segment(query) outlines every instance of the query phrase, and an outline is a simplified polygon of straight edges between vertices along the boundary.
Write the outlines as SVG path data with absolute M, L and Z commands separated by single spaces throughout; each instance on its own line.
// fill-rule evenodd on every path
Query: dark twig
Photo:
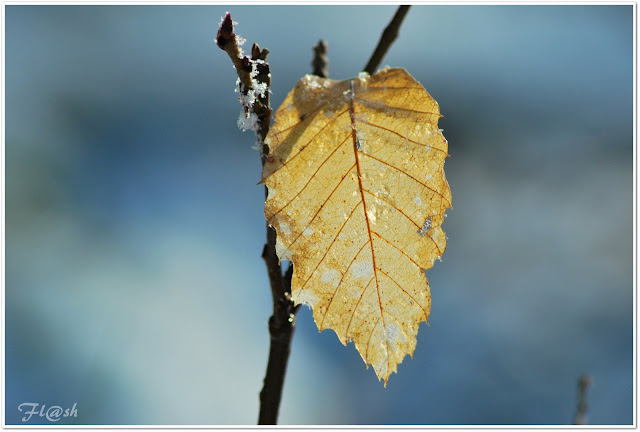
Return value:
M 380 65 L 388 50 L 398 35 L 399 29 L 410 7 L 407 5 L 400 5 L 398 8 L 393 18 L 383 32 L 376 48 L 369 61 L 363 70 L 371 75 L 372 75 Z
M 276 236 L 275 230 L 267 224 L 267 241 L 263 249 L 262 257 L 266 265 L 273 299 L 273 314 L 269 320 L 270 348 L 268 364 L 263 388 L 260 394 L 260 403 L 259 424 L 276 424 L 290 349 L 290 345 L 295 325 L 295 314 L 297 310 L 290 296 L 291 289 L 292 265 L 284 276 L 275 250 Z M 229 55 L 236 69 L 239 79 L 240 100 L 247 118 L 253 115 L 257 116 L 258 122 L 254 129 L 261 151 L 261 159 L 263 166 L 269 149 L 263 143 L 270 126 L 271 112 L 269 94 L 271 81 L 270 68 L 266 61 L 269 51 L 254 43 L 251 50 L 251 57 L 244 56 L 239 48 L 233 26 L 231 15 L 227 13 L 218 30 L 216 44 Z M 268 192 L 265 186 L 265 197 Z
M 328 66 L 329 62 L 327 54 L 328 46 L 324 40 L 320 39 L 317 44 L 313 48 L 314 52 L 314 56 L 311 64 L 313 69 L 312 75 L 313 74 L 323 78 L 327 78 L 329 74 L 328 73 Z
M 233 64 L 237 71 L 238 76 L 244 88 L 244 95 L 248 89 L 252 88 L 251 76 L 250 75 L 252 69 L 247 58 L 241 55 L 236 36 L 233 31 L 233 22 L 230 13 L 227 13 L 221 23 L 215 40 L 218 47 L 226 52 L 229 56 Z
M 279 278 L 282 282 L 282 286 L 285 291 L 278 298 L 274 297 L 274 312 L 269 321 L 269 330 L 271 339 L 268 363 L 263 388 L 260 394 L 260 409 L 258 421 L 258 425 L 273 425 L 277 424 L 279 409 L 293 333 L 295 328 L 295 317 L 298 307 L 293 304 L 290 294 L 291 279 L 294 267 L 290 265 L 284 277 L 279 273 Z M 272 264 L 268 263 L 269 257 L 263 255 L 269 269 L 273 268 Z M 265 244 L 265 252 L 267 247 Z
M 219 28 L 216 39 L 216 44 L 229 55 L 239 77 L 239 89 L 241 96 L 241 102 L 247 118 L 254 114 L 258 118 L 257 127 L 253 128 L 257 136 L 259 144 L 261 147 L 270 127 L 271 111 L 269 100 L 270 72 L 266 58 L 269 52 L 267 49 L 261 49 L 256 43 L 252 47 L 251 57 L 244 56 L 239 47 L 237 38 L 233 31 L 233 23 L 230 13 L 227 13 Z M 261 153 L 263 165 L 265 156 L 262 147 Z
M 574 422 L 575 425 L 583 425 L 587 424 L 587 412 L 588 408 L 586 400 L 586 393 L 588 388 L 591 383 L 591 378 L 585 374 L 580 377 L 578 384 L 578 402 L 576 416 Z

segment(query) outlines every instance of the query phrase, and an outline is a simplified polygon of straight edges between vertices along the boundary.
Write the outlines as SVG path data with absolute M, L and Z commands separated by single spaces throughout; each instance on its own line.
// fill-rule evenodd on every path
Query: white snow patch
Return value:
M 287 247 L 282 244 L 282 242 L 278 236 L 276 239 L 276 253 L 280 261 L 287 260 L 291 261 L 292 256 L 291 252 Z
M 318 301 L 318 298 L 316 294 L 311 290 L 307 289 L 308 290 L 303 290 L 297 295 L 295 299 L 298 303 L 302 303 L 307 305 L 311 307 L 314 307 Z
M 277 189 L 269 187 L 268 190 L 267 200 L 274 198 L 276 194 L 276 190 Z
M 333 269 L 328 269 L 323 272 L 323 273 L 321 277 L 321 282 L 324 283 L 329 283 L 333 285 L 335 287 L 337 287 L 340 281 L 340 274 L 337 270 Z
M 375 109 L 385 110 L 387 107 L 383 101 L 369 100 L 359 98 L 355 98 L 358 102 L 370 108 Z M 361 115 L 363 119 L 367 119 L 367 117 L 366 113 L 356 114 L 356 119 L 359 120 Z
M 238 126 L 243 132 L 249 130 L 253 130 L 251 131 L 257 132 L 259 127 L 259 118 L 255 113 L 251 112 L 245 113 L 243 110 L 240 114 L 237 122 Z
M 433 241 L 437 244 L 438 236 L 438 231 L 440 230 L 435 229 L 431 232 L 430 236 Z
M 402 332 L 402 331 L 396 324 L 392 323 L 386 323 L 386 334 L 388 342 L 393 344 L 397 344 L 401 338 L 400 342 L 406 342 L 406 336 Z
M 371 223 L 375 223 L 376 221 L 376 213 L 372 208 L 371 210 L 367 210 L 367 214 L 368 218 Z
M 303 230 L 303 232 L 302 234 L 306 237 L 308 237 L 312 235 L 314 231 L 312 227 L 308 226 Z
M 247 94 L 242 94 L 240 91 L 240 86 L 241 82 L 239 77 L 236 80 L 236 86 L 234 91 L 237 93 L 241 93 L 239 99 L 243 107 L 250 107 L 255 101 L 255 95 L 253 91 L 248 91 Z
M 431 179 L 433 176 L 432 174 L 428 174 L 425 176 L 425 180 L 427 180 L 427 181 Z
M 315 75 L 308 74 L 304 76 L 303 81 L 304 79 L 304 84 L 307 88 L 314 89 L 320 89 L 324 86 L 319 82 L 321 78 Z
M 365 277 L 369 277 L 373 275 L 373 265 L 372 261 L 365 261 L 353 264 L 351 268 L 351 273 L 354 277 L 358 278 Z
M 258 59 L 254 60 L 251 60 L 252 70 L 250 74 L 251 78 L 255 78 L 259 73 L 257 66 L 259 64 L 265 64 L 265 61 L 263 60 Z
M 260 82 L 254 79 L 253 84 L 255 96 L 256 95 L 260 97 L 264 97 L 266 94 L 268 90 L 268 84 L 265 82 Z
M 282 222 L 279 227 L 279 229 L 280 233 L 287 236 L 291 235 L 291 229 L 288 223 Z
M 413 200 L 416 205 L 418 206 L 422 206 L 422 201 L 420 196 L 418 195 L 416 195 Z

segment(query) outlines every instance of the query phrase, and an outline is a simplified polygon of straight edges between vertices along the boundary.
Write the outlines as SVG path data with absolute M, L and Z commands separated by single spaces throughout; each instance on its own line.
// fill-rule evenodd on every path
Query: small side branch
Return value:
M 320 39 L 317 44 L 313 48 L 314 52 L 314 56 L 311 64 L 313 70 L 312 74 L 316 75 L 323 78 L 327 78 L 329 74 L 328 71 L 328 66 L 329 62 L 327 54 L 328 49 L 328 45 L 324 40 Z
M 407 5 L 400 5 L 398 8 L 393 18 L 383 32 L 376 48 L 369 61 L 363 70 L 371 75 L 377 70 L 388 50 L 399 34 L 399 29 L 410 7 Z
M 587 424 L 587 415 L 588 407 L 586 399 L 586 395 L 588 387 L 591 383 L 591 378 L 587 375 L 582 375 L 579 380 L 578 385 L 578 401 L 576 415 L 574 422 L 575 425 L 583 425 Z

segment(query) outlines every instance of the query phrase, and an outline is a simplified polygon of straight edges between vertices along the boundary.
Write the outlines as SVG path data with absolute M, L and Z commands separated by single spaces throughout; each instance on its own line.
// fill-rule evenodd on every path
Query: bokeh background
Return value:
M 313 45 L 322 37 L 329 43 L 330 77 L 345 80 L 361 71 L 396 6 L 5 6 L 6 293 L 6 424 L 23 424 L 17 406 L 24 402 L 78 407 L 78 416 L 58 422 L 73 424 L 255 424 L 268 349 L 267 321 L 271 312 L 271 300 L 261 252 L 265 235 L 259 158 L 252 135 L 235 126 L 240 109 L 234 89 L 235 71 L 214 40 L 220 18 L 230 10 L 240 35 L 270 49 L 274 109 L 310 66 Z M 588 372 L 594 381 L 588 392 L 590 424 L 629 424 L 633 422 L 633 6 L 503 6 L 421 5 L 413 6 L 384 64 L 408 69 L 438 101 L 444 116 L 440 124 L 451 146 L 445 166 L 454 204 L 444 225 L 449 241 L 445 255 L 428 273 L 432 289 L 431 325 L 421 325 L 414 358 L 407 357 L 385 390 L 351 345 L 343 348 L 331 330 L 319 334 L 307 307 L 299 315 L 280 414 L 282 424 L 571 424 L 575 413 L 578 376 Z M 49 422 L 32 417 L 28 424 Z

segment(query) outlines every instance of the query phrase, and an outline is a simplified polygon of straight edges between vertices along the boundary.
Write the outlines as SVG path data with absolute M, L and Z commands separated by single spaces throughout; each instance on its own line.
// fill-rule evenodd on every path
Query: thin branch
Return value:
M 233 31 L 233 22 L 230 13 L 227 13 L 220 25 L 215 42 L 219 48 L 225 51 L 229 56 L 238 74 L 238 76 L 244 88 L 244 93 L 245 95 L 247 90 L 252 88 L 252 82 L 250 74 L 252 70 L 247 58 L 241 55 L 240 49 L 237 42 L 238 42 L 237 38 Z
M 257 116 L 258 124 L 255 130 L 258 140 L 258 144 L 261 148 L 261 155 L 263 166 L 265 157 L 263 143 L 270 127 L 271 111 L 269 99 L 270 77 L 269 65 L 266 61 L 269 50 L 260 48 L 257 44 L 253 44 L 250 57 L 244 56 L 238 44 L 238 39 L 233 30 L 233 23 L 230 13 L 227 13 L 220 25 L 216 39 L 216 45 L 228 54 L 236 70 L 239 80 L 239 90 L 242 96 L 241 101 L 247 117 L 253 114 Z
M 363 70 L 371 75 L 377 70 L 388 50 L 397 37 L 399 32 L 399 29 L 410 7 L 407 5 L 400 5 L 398 8 L 393 18 L 383 32 L 376 48 L 369 61 Z
M 585 374 L 580 377 L 578 384 L 578 402 L 576 416 L 574 422 L 575 425 L 583 425 L 587 424 L 587 414 L 588 408 L 586 400 L 586 396 L 587 390 L 591 382 L 591 378 Z
M 274 308 L 274 312 L 269 321 L 269 330 L 271 339 L 268 363 L 263 388 L 260 394 L 260 409 L 258 421 L 258 425 L 273 425 L 277 424 L 280 404 L 292 338 L 295 327 L 295 317 L 299 306 L 294 306 L 290 294 L 291 279 L 294 267 L 290 265 L 284 277 L 280 274 L 284 291 L 283 295 L 277 298 Z M 263 256 L 265 263 L 269 259 Z M 271 268 L 270 264 L 266 265 Z
M 323 78 L 327 78 L 329 74 L 328 71 L 328 66 L 329 62 L 327 54 L 328 46 L 324 40 L 320 39 L 317 44 L 313 47 L 314 53 L 314 57 L 311 64 L 313 69 L 312 75 L 313 74 Z
M 267 268 L 273 303 L 273 314 L 269 320 L 270 348 L 268 364 L 263 388 L 260 394 L 260 403 L 259 424 L 276 424 L 290 349 L 291 340 L 295 326 L 295 315 L 297 310 L 290 296 L 291 289 L 292 265 L 283 278 L 282 271 L 275 247 L 276 231 L 267 224 L 267 241 L 263 249 L 262 256 Z M 263 143 L 269 129 L 272 111 L 270 107 L 269 90 L 271 83 L 270 67 L 267 61 L 268 50 L 260 48 L 258 44 L 254 43 L 251 50 L 251 57 L 244 56 L 238 45 L 238 39 L 234 33 L 231 15 L 227 13 L 221 24 L 216 37 L 216 44 L 227 53 L 236 69 L 239 80 L 240 99 L 246 116 L 257 115 L 258 123 L 254 129 L 261 151 L 261 159 L 263 166 L 269 149 Z M 268 191 L 265 186 L 265 198 Z

